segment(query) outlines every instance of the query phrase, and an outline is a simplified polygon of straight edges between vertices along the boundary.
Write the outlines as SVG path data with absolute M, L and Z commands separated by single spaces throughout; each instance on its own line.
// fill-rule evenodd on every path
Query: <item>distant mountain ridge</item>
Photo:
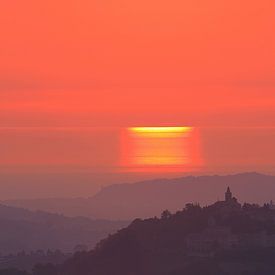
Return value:
M 93 220 L 83 217 L 66 217 L 62 215 L 49 213 L 41 211 L 34 212 L 29 210 L 4 205 L 0 205 L 0 254 L 16 253 L 23 251 L 29 252 L 39 250 L 47 250 L 49 249 L 54 251 L 58 249 L 67 252 L 73 252 L 75 246 L 80 245 L 85 245 L 89 248 L 92 248 L 98 241 L 128 224 L 127 222 L 119 221 Z
M 6 204 L 36 210 L 40 209 L 51 212 L 60 213 L 70 216 L 84 216 L 96 218 L 113 219 L 133 219 L 137 217 L 144 218 L 161 214 L 163 209 L 169 209 L 171 212 L 182 209 L 186 202 L 195 202 L 199 201 L 202 205 L 210 204 L 219 199 L 222 200 L 221 194 L 223 194 L 225 187 L 230 186 L 233 192 L 238 194 L 238 197 L 241 202 L 253 202 L 262 204 L 275 198 L 275 176 L 264 175 L 257 173 L 243 173 L 241 174 L 221 176 L 216 175 L 210 176 L 190 176 L 172 179 L 159 179 L 128 184 L 118 184 L 105 187 L 94 196 L 90 198 L 46 199 L 5 201 Z

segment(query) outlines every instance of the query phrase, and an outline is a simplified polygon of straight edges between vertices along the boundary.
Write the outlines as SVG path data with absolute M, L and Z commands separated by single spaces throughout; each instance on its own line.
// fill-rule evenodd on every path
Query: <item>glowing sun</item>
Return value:
M 134 171 L 151 171 L 157 169 L 161 169 L 163 172 L 179 170 L 181 171 L 186 170 L 191 170 L 202 164 L 200 149 L 198 129 L 191 127 L 132 127 L 123 130 L 121 141 L 121 161 L 123 166 Z

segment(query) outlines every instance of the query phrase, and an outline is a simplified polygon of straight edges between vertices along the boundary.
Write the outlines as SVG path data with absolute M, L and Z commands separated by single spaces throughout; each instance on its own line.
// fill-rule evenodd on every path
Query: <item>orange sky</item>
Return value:
M 134 1 L 116 0 L 76 1 L 50 0 L 41 2 L 34 0 L 3 0 L 0 5 L 0 110 L 2 115 L 1 126 L 37 126 L 50 125 L 129 126 L 136 124 L 150 125 L 155 124 L 221 125 L 225 124 L 259 126 L 265 125 L 272 126 L 275 121 L 275 37 L 274 0 L 255 1 L 241 0 L 225 1 L 215 0 L 175 1 L 149 0 Z
M 202 144 L 206 165 L 229 165 L 249 165 L 245 161 L 250 156 L 249 167 L 257 168 L 275 163 L 272 150 L 275 146 L 272 128 L 275 124 L 275 1 L 235 0 L 227 1 L 213 0 L 173 1 L 153 0 L 128 1 L 124 0 L 49 0 L 45 1 L 29 0 L 2 0 L 0 4 L 0 117 L 1 145 L 0 166 L 31 164 L 97 166 L 103 167 L 113 165 L 119 157 L 119 135 L 112 132 L 82 130 L 78 127 L 110 127 L 157 126 L 189 126 L 202 128 Z M 227 127 L 237 127 L 234 134 L 228 132 Z M 262 143 L 255 145 L 259 137 Z M 259 131 L 252 128 L 261 127 Z

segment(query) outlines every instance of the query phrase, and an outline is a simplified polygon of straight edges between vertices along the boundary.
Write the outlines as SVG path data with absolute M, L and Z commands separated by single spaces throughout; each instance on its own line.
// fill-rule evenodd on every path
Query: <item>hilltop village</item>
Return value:
M 212 256 L 216 253 L 223 250 L 227 250 L 255 248 L 275 248 L 275 208 L 272 201 L 262 207 L 255 204 L 247 204 L 241 205 L 238 201 L 232 194 L 229 187 L 228 187 L 225 193 L 225 200 L 216 202 L 217 203 L 205 208 L 212 211 L 212 215 L 209 216 L 207 226 L 202 232 L 192 233 L 186 236 L 186 247 L 188 255 L 197 256 Z M 237 225 L 236 220 L 240 221 L 242 219 L 244 220 Z M 247 220 L 247 224 L 242 224 Z

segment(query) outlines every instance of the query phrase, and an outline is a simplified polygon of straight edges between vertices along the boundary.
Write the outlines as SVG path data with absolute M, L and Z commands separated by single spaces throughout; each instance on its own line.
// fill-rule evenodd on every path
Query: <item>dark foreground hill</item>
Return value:
M 275 275 L 275 212 L 272 205 L 265 205 L 261 207 L 247 203 L 242 206 L 229 194 L 227 201 L 220 201 L 210 206 L 202 208 L 198 205 L 188 204 L 183 210 L 172 214 L 165 210 L 160 218 L 153 218 L 144 220 L 136 219 L 127 227 L 101 241 L 94 250 L 76 254 L 62 265 L 38 265 L 31 275 L 203 275 Z M 13 273 L 16 275 L 21 273 Z
M 77 217 L 73 218 L 61 215 L 48 213 L 40 211 L 33 212 L 31 211 L 19 208 L 0 205 L 0 254 L 16 253 L 24 250 L 26 252 L 41 250 L 54 250 L 58 249 L 67 252 L 72 252 L 75 246 L 83 244 L 82 245 L 92 248 L 98 241 L 128 224 L 127 222 L 100 220 L 92 220 L 88 218 Z
M 211 204 L 218 199 L 222 199 L 221 195 L 223 191 L 227 186 L 231 186 L 235 191 L 242 198 L 242 202 L 250 202 L 263 204 L 273 199 L 275 202 L 275 177 L 254 173 L 241 174 L 224 176 L 203 176 L 197 177 L 191 176 L 174 179 L 160 179 L 129 184 L 120 184 L 114 185 L 104 188 L 93 197 L 89 198 L 61 199 L 44 199 L 11 201 L 5 202 L 10 205 L 27 208 L 33 210 L 42 210 L 57 213 L 61 213 L 68 216 L 84 216 L 103 219 L 123 219 L 129 220 L 137 217 L 144 218 L 154 216 L 159 213 L 164 209 L 168 209 L 173 212 L 181 209 L 184 204 L 188 202 L 199 202 L 203 205 Z

